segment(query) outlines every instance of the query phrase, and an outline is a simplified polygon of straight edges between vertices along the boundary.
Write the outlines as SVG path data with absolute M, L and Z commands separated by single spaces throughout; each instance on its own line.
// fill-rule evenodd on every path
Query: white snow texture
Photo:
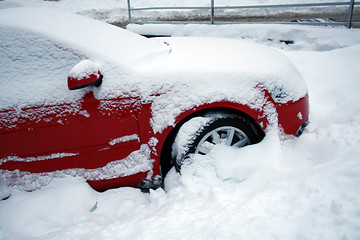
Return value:
M 32 192 L 20 191 L 14 193 L 9 199 L 0 201 L 0 239 L 8 240 L 23 239 L 143 239 L 197 239 L 289 240 L 360 240 L 360 195 L 358 190 L 360 183 L 360 66 L 360 30 L 354 29 L 323 27 L 304 27 L 265 25 L 254 29 L 254 25 L 240 26 L 185 26 L 177 31 L 177 35 L 203 36 L 235 38 L 244 38 L 276 48 L 290 58 L 307 82 L 310 99 L 310 124 L 299 138 L 292 137 L 280 138 L 276 129 L 271 130 L 261 143 L 240 149 L 234 149 L 223 146 L 216 147 L 206 156 L 197 156 L 193 163 L 183 168 L 180 176 L 173 168 L 165 179 L 165 189 L 151 190 L 149 194 L 133 188 L 121 188 L 99 193 L 91 189 L 82 178 L 56 178 L 48 185 Z M 58 6 L 73 12 L 105 6 L 120 5 L 125 9 L 125 1 L 109 0 L 105 1 L 63 0 L 56 2 L 33 0 L 5 0 L 0 2 L 0 7 L 5 5 Z M 277 40 L 277 34 L 295 41 L 293 45 L 280 44 Z M 70 54 L 63 59 L 75 64 L 83 58 Z M 159 31 L 156 27 L 150 25 L 146 32 Z M 6 191 L 2 186 L 0 181 L 0 191 Z M 267 2 L 259 0 L 254 2 Z

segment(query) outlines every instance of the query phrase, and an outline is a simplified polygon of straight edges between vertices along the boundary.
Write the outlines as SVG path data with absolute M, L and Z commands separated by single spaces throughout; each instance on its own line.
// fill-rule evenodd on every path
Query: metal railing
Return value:
M 348 6 L 348 12 L 347 21 L 341 22 L 275 22 L 271 23 L 288 24 L 296 24 L 325 25 L 343 25 L 349 28 L 353 26 L 360 26 L 360 22 L 354 22 L 353 19 L 354 5 L 360 5 L 360 2 L 355 2 L 355 0 L 351 0 L 347 2 L 337 2 L 315 3 L 293 4 L 266 5 L 260 5 L 238 6 L 215 6 L 215 0 L 210 0 L 210 6 L 203 6 L 198 7 L 194 6 L 172 7 L 151 7 L 131 8 L 131 0 L 127 0 L 128 8 L 128 17 L 129 23 L 145 24 L 148 23 L 180 23 L 184 24 L 188 23 L 217 24 L 227 24 L 246 23 L 250 22 L 245 22 L 233 21 L 229 22 L 219 21 L 215 21 L 215 10 L 236 9 L 249 9 L 272 8 L 270 9 L 279 8 L 288 8 L 311 7 L 319 7 L 342 6 Z M 198 21 L 171 21 L 173 20 L 159 21 L 132 20 L 132 12 L 147 11 L 155 11 L 157 10 L 209 10 L 209 21 L 204 22 Z

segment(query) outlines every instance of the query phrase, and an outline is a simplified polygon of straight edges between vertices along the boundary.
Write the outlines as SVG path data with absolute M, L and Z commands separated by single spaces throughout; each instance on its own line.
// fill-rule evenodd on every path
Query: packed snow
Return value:
M 186 25 L 176 35 L 205 36 L 231 38 L 243 38 L 276 48 L 290 58 L 307 82 L 310 99 L 310 124 L 299 138 L 279 135 L 277 129 L 272 129 L 261 143 L 240 149 L 219 146 L 213 149 L 208 156 L 197 156 L 190 165 L 184 166 L 180 176 L 173 168 L 165 179 L 165 189 L 159 189 L 144 193 L 134 188 L 121 188 L 99 193 L 91 189 L 82 178 L 65 177 L 52 180 L 49 185 L 33 192 L 17 191 L 7 200 L 0 201 L 0 239 L 171 239 L 255 239 L 348 240 L 360 239 L 360 195 L 358 189 L 360 182 L 360 80 L 360 31 L 356 29 L 321 27 L 303 27 L 268 25 L 263 26 L 247 25 L 242 27 L 228 26 L 190 26 L 191 31 L 185 33 Z M 294 44 L 287 45 L 279 41 L 281 33 L 281 39 L 294 40 Z M 1 5 L 26 1 L 5 1 Z M 157 31 L 156 27 L 150 26 L 146 31 Z M 42 4 L 57 4 L 51 1 Z M 41 4 L 33 0 L 28 3 Z
M 98 78 L 99 76 L 100 69 L 98 65 L 89 60 L 83 60 L 75 65 L 71 70 L 68 76 L 74 79 L 80 80 L 84 78 L 89 78 L 89 76 L 94 75 Z
M 123 142 L 125 142 L 133 140 L 138 140 L 136 141 L 140 142 L 140 139 L 138 135 L 137 134 L 133 134 L 133 135 L 124 136 L 119 138 L 114 139 L 109 142 L 109 145 L 113 146 L 113 145 Z
M 299 25 L 286 25 L 266 24 L 256 24 L 255 26 L 251 24 L 229 25 L 213 25 L 179 24 L 175 25 L 167 24 L 148 24 L 144 25 L 134 24 L 129 24 L 127 27 L 128 30 L 144 35 L 163 35 L 181 37 L 187 36 L 196 37 L 216 37 L 236 39 L 242 39 L 254 41 L 261 44 L 283 49 L 298 50 L 327 51 L 354 45 L 360 43 L 360 32 L 356 29 L 347 29 L 340 27 L 310 27 Z M 292 41 L 287 46 L 286 41 Z
M 46 155 L 47 156 L 29 157 L 23 158 L 16 156 L 9 156 L 0 160 L 0 164 L 4 163 L 8 161 L 16 161 L 25 162 L 40 161 L 52 159 L 56 158 L 60 158 L 78 155 L 74 153 L 52 153 L 54 154 Z

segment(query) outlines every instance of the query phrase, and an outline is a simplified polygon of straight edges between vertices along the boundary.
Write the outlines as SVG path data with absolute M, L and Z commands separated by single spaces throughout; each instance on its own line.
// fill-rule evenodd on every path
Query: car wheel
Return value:
M 180 128 L 172 147 L 172 156 L 176 169 L 179 171 L 185 160 L 189 158 L 192 154 L 198 154 L 205 155 L 209 153 L 213 147 L 220 144 L 240 148 L 252 144 L 260 142 L 264 136 L 263 132 L 255 122 L 250 121 L 246 118 L 237 115 L 223 114 L 213 114 L 202 117 L 196 117 L 191 119 Z

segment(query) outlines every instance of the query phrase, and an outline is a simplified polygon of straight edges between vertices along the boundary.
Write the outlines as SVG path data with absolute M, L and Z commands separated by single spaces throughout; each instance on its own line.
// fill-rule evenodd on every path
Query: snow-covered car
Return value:
M 5 184 L 31 190 L 48 183 L 54 177 L 69 175 L 84 177 L 94 189 L 101 190 L 122 186 L 135 186 L 150 187 L 159 184 L 169 169 L 174 166 L 178 169 L 191 154 L 206 154 L 217 144 L 239 147 L 260 142 L 270 126 L 278 126 L 285 134 L 299 135 L 308 121 L 309 108 L 306 84 L 293 64 L 279 51 L 247 41 L 210 38 L 159 38 L 149 39 L 105 23 L 81 16 L 48 9 L 24 8 L 0 10 L 0 67 L 1 77 L 0 100 L 0 179 Z

